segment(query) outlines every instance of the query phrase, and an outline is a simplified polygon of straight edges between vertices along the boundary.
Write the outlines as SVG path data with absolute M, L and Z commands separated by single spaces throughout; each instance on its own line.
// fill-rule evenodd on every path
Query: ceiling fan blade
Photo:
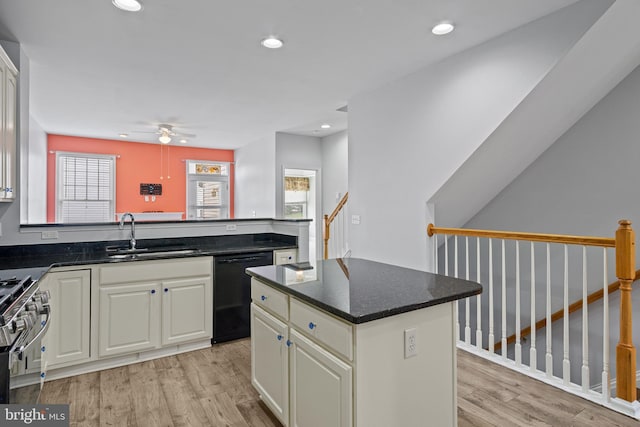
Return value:
M 192 138 L 194 138 L 198 135 L 194 134 L 180 132 L 176 132 L 176 134 L 175 135 L 179 137 Z

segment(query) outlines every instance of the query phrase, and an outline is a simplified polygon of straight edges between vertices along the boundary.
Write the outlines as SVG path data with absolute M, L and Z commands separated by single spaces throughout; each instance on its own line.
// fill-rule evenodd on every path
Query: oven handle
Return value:
M 9 366 L 13 365 L 13 357 L 18 357 L 18 359 L 21 359 L 22 354 L 30 348 L 48 329 L 50 325 L 50 307 L 47 305 L 45 305 L 46 309 L 45 315 L 46 315 L 45 319 L 42 324 L 42 328 L 40 330 L 33 338 L 28 344 L 18 347 L 20 343 L 21 339 L 17 339 L 13 346 L 9 349 Z

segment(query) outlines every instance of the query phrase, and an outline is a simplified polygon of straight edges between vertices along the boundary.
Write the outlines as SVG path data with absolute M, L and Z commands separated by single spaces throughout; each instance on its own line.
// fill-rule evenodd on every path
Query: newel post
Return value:
M 326 213 L 324 216 L 324 259 L 328 259 L 328 243 L 330 236 L 330 230 L 329 217 Z
M 635 277 L 635 234 L 631 226 L 631 222 L 627 220 L 619 220 L 619 227 L 616 232 L 616 274 L 620 284 L 620 339 L 616 349 L 616 379 L 617 397 L 633 403 L 636 399 L 636 350 L 632 341 L 632 302 L 631 298 L 632 284 Z

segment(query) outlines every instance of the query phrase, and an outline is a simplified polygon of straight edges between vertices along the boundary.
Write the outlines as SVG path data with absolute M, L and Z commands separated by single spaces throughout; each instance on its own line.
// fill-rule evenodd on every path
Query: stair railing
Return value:
M 618 411 L 640 419 L 640 403 L 636 401 L 636 352 L 632 339 L 631 285 L 636 276 L 635 265 L 635 237 L 629 221 L 621 220 L 614 237 L 596 237 L 435 227 L 430 223 L 427 230 L 433 241 L 434 264 L 437 272 L 447 275 L 452 267 L 454 276 L 477 281 L 484 285 L 483 294 L 476 297 L 476 304 L 472 304 L 471 297 L 456 304 L 458 322 L 456 328 L 458 347 Z M 571 375 L 569 312 L 569 260 L 568 249 L 569 245 L 582 249 L 582 284 L 581 359 L 580 370 Z M 615 357 L 616 397 L 611 397 L 609 346 L 609 306 L 608 253 L 611 248 L 615 248 L 616 270 L 620 293 L 619 318 L 620 335 Z M 537 290 L 546 297 L 545 324 L 552 325 L 552 303 L 562 290 L 562 358 L 554 373 L 554 344 L 551 327 L 540 330 L 535 326 Z M 587 247 L 602 248 L 602 318 L 594 320 L 595 312 L 590 314 L 588 309 L 589 295 L 587 284 L 595 281 L 588 274 Z M 590 386 L 589 339 L 589 324 L 597 320 L 602 322 L 602 348 L 596 352 L 602 356 L 601 391 Z M 550 248 L 561 244 L 563 264 L 558 275 L 564 279 L 560 290 L 551 286 L 552 266 Z M 507 288 L 507 258 L 505 241 L 514 241 L 508 247 L 515 246 L 513 264 L 508 267 L 511 273 L 514 269 L 513 285 Z M 523 353 L 522 319 L 528 317 L 531 328 L 528 354 Z M 541 252 L 546 255 L 546 274 L 537 274 L 544 277 L 543 286 L 537 286 L 536 272 L 544 266 L 535 263 Z M 515 348 L 507 349 L 508 329 L 515 330 Z M 493 243 L 498 238 L 500 243 L 501 259 L 494 260 Z M 500 279 L 500 301 L 494 297 L 494 276 Z M 496 349 L 495 335 L 498 326 L 501 333 L 500 347 Z M 545 370 L 538 370 L 538 346 L 543 353 L 540 358 Z M 453 244 L 453 266 L 449 261 L 449 239 Z M 469 237 L 477 240 L 471 250 L 475 257 L 470 258 Z M 529 275 L 521 275 L 521 265 L 529 268 Z M 520 256 L 521 242 L 529 260 Z M 441 248 L 438 240 L 438 234 L 446 236 Z M 528 289 L 520 287 L 522 281 L 530 281 Z M 537 334 L 545 341 L 537 346 Z M 487 323 L 488 331 L 481 326 Z M 475 327 L 475 337 L 470 333 Z M 464 278 L 460 273 L 463 268 Z
M 343 210 L 348 200 L 348 191 L 341 199 L 331 214 L 324 214 L 324 259 L 329 259 L 329 241 L 333 230 L 337 236 L 334 240 L 335 257 L 342 257 L 346 251 L 346 218 Z

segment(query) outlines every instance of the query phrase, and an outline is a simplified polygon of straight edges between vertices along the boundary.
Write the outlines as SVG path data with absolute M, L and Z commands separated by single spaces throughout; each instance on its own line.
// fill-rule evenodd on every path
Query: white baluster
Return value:
M 568 296 L 568 247 L 565 243 L 564 248 L 564 291 L 563 300 L 564 306 L 563 310 L 564 314 L 563 321 L 563 381 L 565 385 L 569 385 L 570 381 L 570 371 L 569 348 L 569 314 L 568 305 L 569 307 Z M 546 326 L 551 328 L 551 323 Z
M 546 301 L 546 352 L 545 364 L 546 374 L 550 379 L 553 375 L 553 368 L 552 345 L 551 320 L 551 288 L 550 267 L 551 269 L 550 260 L 550 246 L 548 242 L 546 246 Z
M 488 337 L 489 343 L 489 349 L 490 353 L 494 353 L 495 342 L 494 333 L 494 329 L 493 294 L 493 260 L 492 243 L 492 239 L 489 239 L 489 296 L 488 294 L 489 302 L 489 333 Z
M 586 246 L 583 246 L 583 291 L 582 324 L 582 351 L 583 355 L 582 370 L 582 390 L 585 394 L 589 390 L 590 386 L 589 375 L 589 366 L 588 343 L 588 303 L 587 299 L 588 295 L 587 266 L 587 255 Z
M 609 365 L 609 314 L 608 279 L 607 274 L 608 270 L 607 261 L 607 252 L 606 248 L 603 248 L 603 324 L 603 360 L 602 383 L 602 394 L 603 402 L 608 403 L 610 400 L 610 388 Z
M 471 342 L 470 316 L 470 298 L 465 298 L 465 334 L 464 332 L 465 339 L 465 343 L 470 346 Z M 465 236 L 465 254 L 466 276 L 466 280 L 469 280 L 470 271 L 469 258 L 469 238 Z
M 501 330 L 502 334 L 501 345 L 501 354 L 503 359 L 506 359 L 507 355 L 507 340 L 506 309 L 506 271 L 505 240 L 503 239 L 501 243 L 501 272 L 502 276 L 501 299 Z
M 444 275 L 448 277 L 448 239 L 446 235 L 444 237 Z
M 520 316 L 521 318 L 520 307 L 521 302 L 520 291 L 520 258 L 519 241 L 516 241 L 516 254 L 515 252 L 516 260 L 516 326 L 515 356 L 516 365 L 519 366 L 521 365 L 521 324 Z
M 433 234 L 433 249 L 434 259 L 433 272 L 437 274 L 439 269 L 438 266 L 438 251 L 437 234 Z
M 482 349 L 482 330 L 481 326 L 482 312 L 481 294 L 476 296 L 477 307 L 477 311 L 476 315 L 477 319 L 476 332 L 476 346 L 478 350 Z M 478 236 L 476 239 L 476 268 L 476 281 L 480 284 L 481 276 L 481 270 L 480 247 L 480 239 Z
M 458 341 L 461 341 L 460 330 L 459 311 L 460 301 L 459 299 L 454 303 L 455 311 L 454 309 L 455 314 L 456 324 L 455 336 Z M 458 237 L 457 234 L 454 238 L 454 275 L 457 279 L 459 277 L 458 258 Z
M 537 370 L 537 361 L 536 338 L 536 299 L 535 286 L 536 282 L 535 275 L 535 261 L 534 242 L 530 242 L 531 256 L 530 254 L 531 262 L 530 302 L 531 309 L 530 320 L 531 329 L 530 338 L 531 342 L 530 351 L 530 362 L 529 362 L 531 371 L 534 372 Z

